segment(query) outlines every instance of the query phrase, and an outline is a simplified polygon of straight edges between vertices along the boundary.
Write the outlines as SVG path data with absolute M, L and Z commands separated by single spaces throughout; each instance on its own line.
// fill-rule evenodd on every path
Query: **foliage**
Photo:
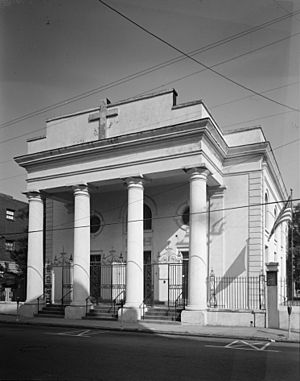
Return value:
M 300 203 L 295 205 L 293 209 L 293 222 L 291 225 L 289 233 L 289 253 L 287 263 L 287 275 L 290 280 L 293 279 L 295 283 L 296 289 L 300 289 Z M 293 274 L 291 273 L 293 269 Z

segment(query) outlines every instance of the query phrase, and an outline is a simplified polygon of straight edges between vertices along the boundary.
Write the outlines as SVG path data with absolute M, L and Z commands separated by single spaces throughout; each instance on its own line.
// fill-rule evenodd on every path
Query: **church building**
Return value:
M 261 312 L 265 310 L 265 276 L 267 263 L 276 263 L 279 278 L 285 276 L 287 226 L 282 223 L 269 240 L 269 234 L 275 220 L 287 199 L 287 194 L 268 141 L 260 126 L 222 131 L 201 99 L 177 105 L 177 92 L 173 89 L 114 103 L 104 99 L 98 107 L 47 120 L 46 135 L 28 140 L 28 154 L 14 158 L 27 172 L 27 193 L 29 206 L 28 259 L 27 297 L 22 309 L 24 315 L 34 315 L 41 301 L 45 299 L 48 303 L 64 305 L 65 318 L 82 318 L 98 305 L 109 303 L 117 306 L 119 317 L 127 321 L 142 320 L 151 307 L 159 306 L 180 311 L 179 318 L 184 323 L 213 324 L 230 312 L 230 319 L 248 319 L 254 311 Z

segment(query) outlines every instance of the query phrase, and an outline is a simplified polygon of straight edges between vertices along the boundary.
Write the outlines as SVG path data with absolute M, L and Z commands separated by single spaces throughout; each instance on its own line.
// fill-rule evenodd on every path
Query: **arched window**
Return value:
M 151 230 L 152 228 L 152 212 L 149 206 L 145 204 L 144 205 L 144 222 L 143 227 L 144 225 L 144 230 Z
M 189 225 L 190 215 L 190 208 L 187 206 L 184 210 L 182 214 L 182 221 L 184 225 Z
M 101 232 L 101 231 L 103 228 L 103 221 L 102 217 L 99 213 L 95 212 L 93 212 L 90 217 L 90 232 L 92 235 L 96 235 Z

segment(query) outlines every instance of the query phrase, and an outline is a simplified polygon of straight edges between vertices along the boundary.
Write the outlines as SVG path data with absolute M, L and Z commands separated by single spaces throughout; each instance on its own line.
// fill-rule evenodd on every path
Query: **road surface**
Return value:
M 33 326 L 20 326 L 0 324 L 0 380 L 156 380 L 218 380 L 222 381 L 261 380 L 277 381 L 299 380 L 299 346 L 295 344 L 223 339 L 197 338 L 193 337 L 112 331 Z

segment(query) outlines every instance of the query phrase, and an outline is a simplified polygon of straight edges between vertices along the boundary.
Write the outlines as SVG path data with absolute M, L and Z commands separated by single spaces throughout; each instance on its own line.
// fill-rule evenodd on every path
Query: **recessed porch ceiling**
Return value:
M 164 186 L 172 184 L 176 185 L 180 184 L 189 183 L 189 175 L 184 169 L 178 169 L 178 170 L 142 175 L 137 173 L 136 176 L 140 176 L 145 180 L 144 189 Z M 120 178 L 106 181 L 97 181 L 88 183 L 89 188 L 91 195 L 101 193 L 124 191 L 126 182 L 126 178 Z M 62 202 L 67 203 L 73 202 L 73 192 L 75 185 L 72 187 L 61 187 L 48 189 L 43 192 L 46 197 Z M 207 183 L 208 187 L 214 187 L 219 185 L 213 176 L 208 175 Z

